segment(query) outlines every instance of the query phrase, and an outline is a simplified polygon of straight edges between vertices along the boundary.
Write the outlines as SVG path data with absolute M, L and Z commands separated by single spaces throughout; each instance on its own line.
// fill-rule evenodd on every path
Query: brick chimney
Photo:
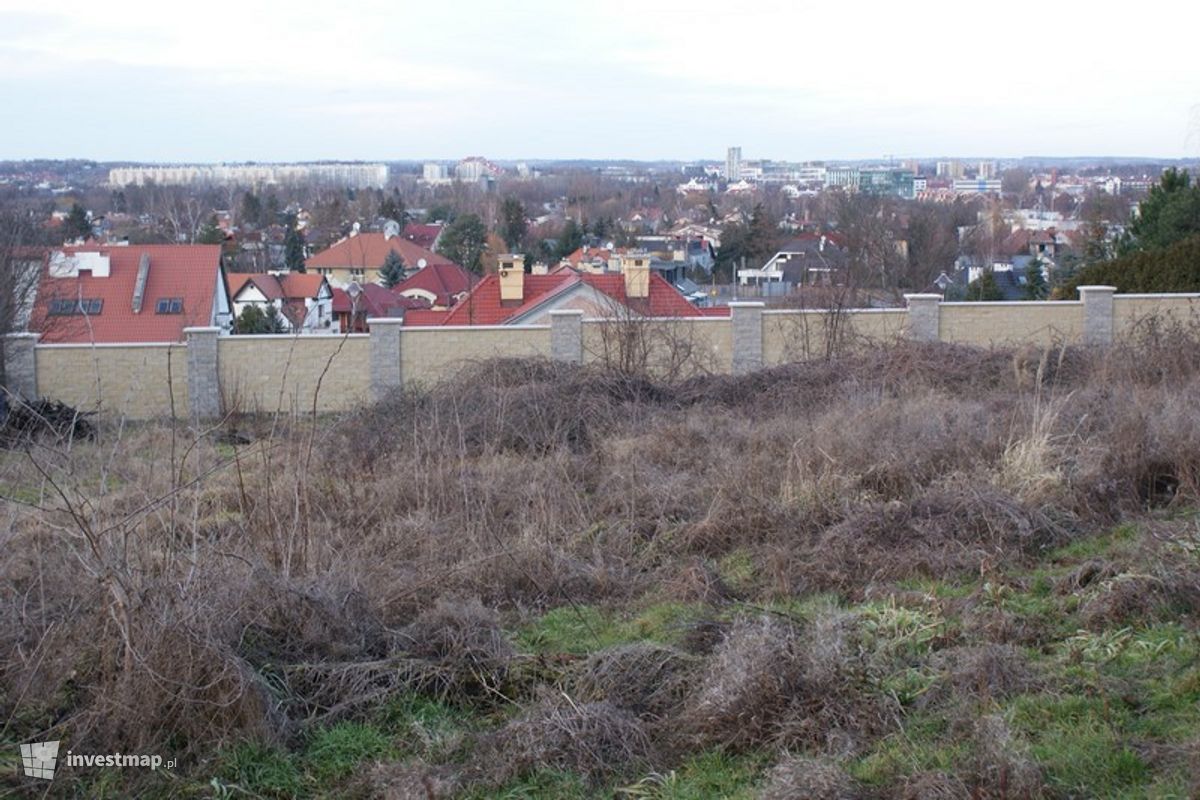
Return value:
M 498 258 L 498 271 L 500 287 L 500 298 L 502 302 L 514 301 L 519 302 L 524 300 L 523 293 L 525 273 L 524 268 L 524 256 L 520 254 L 500 254 Z
M 647 253 L 623 255 L 621 262 L 625 285 L 626 296 L 630 298 L 647 298 L 649 294 L 650 265 L 651 257 Z

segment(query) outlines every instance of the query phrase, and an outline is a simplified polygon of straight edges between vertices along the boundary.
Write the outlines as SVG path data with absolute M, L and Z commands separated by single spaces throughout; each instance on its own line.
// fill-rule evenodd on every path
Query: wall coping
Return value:
M 944 298 L 942 294 L 928 293 L 907 293 L 902 296 L 907 301 L 917 300 L 922 301 L 937 301 L 944 302 Z
M 531 331 L 549 331 L 552 327 L 546 323 L 536 325 L 457 325 L 403 326 L 403 333 L 447 331 L 508 331 L 512 332 Z M 368 320 L 368 326 L 374 323 Z
M 741 301 L 735 300 L 728 303 L 726 307 L 733 308 L 759 308 L 761 309 L 765 308 L 765 302 L 761 301 Z
M 1115 294 L 1114 299 L 1118 300 L 1127 299 L 1200 299 L 1200 293 L 1129 293 L 1127 294 Z
M 32 332 L 14 332 L 10 333 L 4 334 L 4 338 L 9 339 L 31 339 L 36 340 L 40 339 L 41 335 L 40 333 Z
M 187 327 L 182 330 L 184 334 L 203 334 L 215 333 L 219 334 L 222 330 L 222 328 L 214 326 L 197 326 L 193 327 Z
M 706 315 L 701 317 L 636 317 L 632 319 L 638 322 L 675 322 L 696 323 L 727 322 L 731 321 L 731 316 L 710 316 Z M 614 324 L 620 324 L 632 321 L 629 319 L 620 319 L 608 317 L 588 317 L 583 320 L 587 323 Z
M 836 314 L 907 314 L 907 308 L 852 308 L 836 310 L 832 309 L 771 309 L 763 312 L 765 316 L 773 316 L 815 314 L 823 315 Z
M 404 321 L 404 317 L 368 317 L 365 321 L 368 326 L 375 325 L 379 325 L 383 326 L 390 325 L 403 325 Z M 430 327 L 443 327 L 441 326 L 427 326 Z
M 1116 292 L 1118 287 L 1105 285 L 1087 285 L 1085 286 L 1078 286 L 1077 289 L 1079 292 L 1090 291 L 1099 291 Z
M 366 333 L 353 333 L 351 334 L 305 334 L 301 335 L 291 334 L 239 334 L 221 338 L 221 342 L 232 342 L 249 340 L 293 341 L 297 340 L 304 341 L 314 340 L 335 342 L 345 338 L 360 339 L 369 339 L 370 335 Z
M 582 319 L 584 313 L 582 309 L 556 309 L 550 311 L 549 314 L 552 317 L 581 317 Z
M 82 350 L 103 349 L 185 348 L 187 347 L 186 342 L 162 342 L 160 343 L 38 343 L 35 349 L 78 349 Z
M 945 302 L 940 305 L 958 308 L 981 307 L 1028 307 L 1032 306 L 1041 307 L 1059 307 L 1082 306 L 1083 300 L 1065 300 L 1059 301 L 1044 300 L 1040 301 L 959 301 Z

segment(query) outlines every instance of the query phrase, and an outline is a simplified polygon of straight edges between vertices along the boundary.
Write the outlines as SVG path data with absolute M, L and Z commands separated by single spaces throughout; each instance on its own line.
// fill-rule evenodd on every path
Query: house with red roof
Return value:
M 228 283 L 234 315 L 238 318 L 249 307 L 254 306 L 263 309 L 269 305 L 279 312 L 288 332 L 319 333 L 335 332 L 332 288 L 325 277 L 317 274 L 285 272 L 281 273 L 228 273 Z
M 440 239 L 445 226 L 439 223 L 410 223 L 404 227 L 402 234 L 404 238 L 429 251 L 436 251 Z
M 362 284 L 379 282 L 380 272 L 389 252 L 394 252 L 402 258 L 407 270 L 421 270 L 430 265 L 458 266 L 450 260 L 400 235 L 396 226 L 387 226 L 386 231 L 353 233 L 306 260 L 307 269 L 327 278 L 332 286 L 346 288 L 353 282 Z
M 64 248 L 50 252 L 45 262 L 28 328 L 41 334 L 44 343 L 173 343 L 185 340 L 185 327 L 218 327 L 228 331 L 231 319 L 231 305 L 221 261 L 220 245 L 93 245 Z
M 430 309 L 429 303 L 424 300 L 403 296 L 378 284 L 368 283 L 364 284 L 353 284 L 345 290 L 339 287 L 333 287 L 333 312 L 339 333 L 369 333 L 368 319 L 378 317 L 401 317 L 413 309 Z
M 499 272 L 483 277 L 462 300 L 446 311 L 413 309 L 405 314 L 405 324 L 416 326 L 447 325 L 510 325 L 547 323 L 552 310 L 582 310 L 587 317 L 611 317 L 629 314 L 651 317 L 699 317 L 707 315 L 689 301 L 672 285 L 651 269 L 649 254 L 622 258 L 620 273 L 582 273 L 565 266 L 548 274 L 526 274 L 522 255 L 501 255 Z
M 453 263 L 436 263 L 427 265 L 395 286 L 392 291 L 401 296 L 414 300 L 423 301 L 426 306 L 435 309 L 447 309 L 463 298 L 478 279 L 476 275 Z

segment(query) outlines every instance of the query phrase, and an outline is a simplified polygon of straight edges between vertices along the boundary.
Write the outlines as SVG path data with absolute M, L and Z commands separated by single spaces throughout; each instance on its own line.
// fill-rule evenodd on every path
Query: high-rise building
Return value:
M 980 180 L 988 180 L 996 177 L 997 173 L 997 163 L 994 161 L 979 161 L 977 169 L 977 178 Z
M 727 151 L 725 174 L 726 179 L 731 182 L 741 180 L 742 176 L 742 157 L 741 146 L 737 147 L 729 147 Z

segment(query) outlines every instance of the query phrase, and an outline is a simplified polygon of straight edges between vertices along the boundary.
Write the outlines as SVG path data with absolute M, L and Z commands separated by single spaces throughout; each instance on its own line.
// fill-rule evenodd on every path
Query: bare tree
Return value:
M 31 313 L 41 272 L 44 255 L 38 229 L 32 216 L 14 203 L 0 201 L 0 386 L 8 386 L 6 351 L 7 335 L 24 329 Z

